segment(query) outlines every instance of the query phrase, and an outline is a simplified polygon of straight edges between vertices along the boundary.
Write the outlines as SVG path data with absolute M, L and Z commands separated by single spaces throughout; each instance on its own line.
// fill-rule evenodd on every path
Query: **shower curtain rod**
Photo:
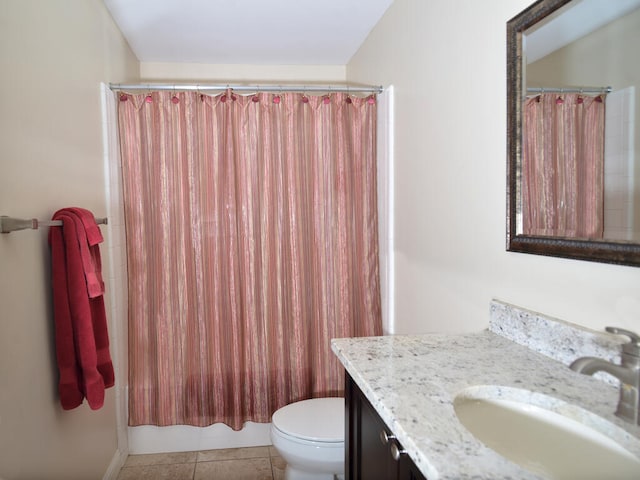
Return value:
M 609 86 L 603 87 L 591 87 L 577 88 L 573 87 L 569 88 L 545 87 L 531 87 L 527 88 L 527 93 L 611 93 L 613 87 Z
M 335 86 L 331 85 L 327 86 L 311 85 L 251 85 L 217 84 L 158 84 L 150 83 L 148 84 L 109 84 L 110 89 L 114 91 L 158 90 L 181 91 L 211 91 L 209 90 L 223 91 L 229 89 L 236 91 L 257 92 L 332 92 L 357 93 L 367 93 L 378 94 L 383 92 L 383 86 L 357 86 L 339 85 Z

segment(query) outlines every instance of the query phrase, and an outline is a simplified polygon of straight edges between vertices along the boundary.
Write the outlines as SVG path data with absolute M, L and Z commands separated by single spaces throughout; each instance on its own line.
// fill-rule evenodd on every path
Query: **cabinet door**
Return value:
M 409 456 L 402 452 L 402 446 L 392 437 L 392 433 L 366 398 L 351 378 L 347 374 L 345 385 L 346 430 L 345 435 L 345 474 L 347 480 L 427 480 L 415 466 Z M 397 460 L 392 457 L 392 450 L 395 450 Z
M 392 459 L 388 444 L 384 444 L 380 436 L 381 432 L 390 433 L 386 426 L 350 377 L 347 374 L 345 385 L 346 418 L 345 447 L 345 474 L 346 480 L 396 480 L 399 464 Z
M 408 455 L 404 454 L 400 456 L 399 465 L 399 471 L 398 478 L 401 480 L 427 480 L 421 472 L 417 468 L 411 460 Z
M 390 437 L 391 433 L 370 404 L 365 399 L 362 403 L 360 419 L 360 430 L 361 434 L 360 445 L 360 479 L 375 480 L 386 480 L 398 478 L 398 462 L 392 458 L 390 450 L 390 442 L 383 439 Z

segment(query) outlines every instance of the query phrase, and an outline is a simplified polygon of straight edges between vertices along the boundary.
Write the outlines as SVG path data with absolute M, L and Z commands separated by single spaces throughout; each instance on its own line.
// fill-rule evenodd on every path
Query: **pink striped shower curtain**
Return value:
M 343 388 L 343 370 L 330 349 L 330 338 L 381 334 L 377 233 L 375 144 L 376 106 L 374 98 L 358 98 L 340 94 L 321 97 L 290 93 L 241 96 L 229 91 L 218 96 L 167 92 L 120 96 L 119 113 L 127 238 L 129 305 L 129 425 L 209 425 L 222 422 L 237 430 L 247 421 L 269 422 L 272 412 L 287 403 L 312 397 L 341 395 Z
M 602 239 L 604 230 L 604 121 L 605 105 L 603 96 L 590 96 L 578 94 L 545 93 L 525 100 L 523 109 L 522 198 L 523 233 L 529 235 L 592 239 Z

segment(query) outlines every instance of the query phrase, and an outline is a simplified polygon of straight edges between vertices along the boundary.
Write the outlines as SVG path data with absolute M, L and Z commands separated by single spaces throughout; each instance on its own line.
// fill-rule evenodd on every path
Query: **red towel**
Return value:
M 74 215 L 72 215 L 76 224 L 76 228 L 78 232 L 84 231 L 84 238 L 79 244 L 88 294 L 90 298 L 98 297 L 104 294 L 104 283 L 101 276 L 101 262 L 98 244 L 102 242 L 103 238 L 100 230 L 95 221 L 94 215 L 90 211 L 79 208 L 69 208 L 55 213 L 54 218 L 60 212 Z
M 53 215 L 53 219 L 62 221 L 63 227 L 50 227 L 49 240 L 52 252 L 52 278 L 57 360 L 60 374 L 59 391 L 62 407 L 67 410 L 78 407 L 85 397 L 93 410 L 103 406 L 105 389 L 114 385 L 114 374 L 110 354 L 104 299 L 104 286 L 101 275 L 101 262 L 98 244 L 103 238 L 91 213 L 82 209 L 61 209 Z

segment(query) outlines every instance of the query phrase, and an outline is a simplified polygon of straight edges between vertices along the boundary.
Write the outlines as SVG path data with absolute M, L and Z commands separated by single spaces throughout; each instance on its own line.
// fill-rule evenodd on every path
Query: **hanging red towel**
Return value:
M 49 241 L 52 253 L 52 278 L 57 361 L 60 375 L 59 384 L 60 401 L 64 409 L 73 409 L 80 405 L 85 397 L 91 409 L 101 408 L 104 402 L 104 389 L 114 385 L 114 373 L 110 355 L 106 316 L 104 304 L 104 285 L 101 274 L 101 259 L 98 245 L 102 240 L 102 236 L 91 212 L 78 208 L 68 208 L 57 211 L 52 219 L 62 221 L 63 227 L 51 227 L 49 231 Z
M 79 208 L 67 208 L 63 212 L 75 215 L 74 219 L 78 233 L 84 231 L 86 241 L 81 241 L 79 236 L 80 253 L 82 260 L 83 269 L 89 297 L 93 298 L 104 295 L 104 283 L 101 276 L 101 259 L 98 244 L 102 242 L 103 238 L 100 230 L 96 223 L 93 215 L 90 211 Z

